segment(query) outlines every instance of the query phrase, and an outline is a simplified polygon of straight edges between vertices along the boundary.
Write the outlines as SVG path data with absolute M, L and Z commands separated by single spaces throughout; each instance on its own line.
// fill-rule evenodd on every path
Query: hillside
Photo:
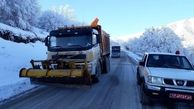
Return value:
M 0 37 L 6 40 L 9 40 L 20 43 L 21 42 L 25 43 L 39 41 L 43 41 L 44 39 L 48 34 L 48 32 L 45 32 L 45 31 L 38 28 L 34 27 L 31 28 L 31 31 L 25 31 L 19 28 L 10 26 L 2 23 L 0 23 Z
M 0 70 L 1 74 L 0 72 L 0 101 L 8 98 L 12 96 L 20 93 L 26 90 L 28 90 L 34 87 L 35 86 L 30 85 L 29 79 L 21 78 L 19 78 L 19 72 L 21 68 L 26 67 L 28 68 L 31 67 L 30 62 L 31 59 L 45 59 L 46 57 L 46 47 L 45 47 L 43 42 L 37 41 L 35 42 L 37 43 L 26 43 L 28 44 L 22 43 L 17 43 L 10 40 L 5 40 L 1 38 L 0 39 L 0 64 L 1 62 Z M 34 29 L 35 32 L 25 31 L 18 28 L 16 28 L 0 23 L 0 32 L 4 33 L 5 31 L 9 31 L 13 36 L 26 38 L 27 37 L 33 38 L 35 37 L 39 37 L 44 38 L 47 33 L 42 30 L 35 28 Z M 4 37 L 4 34 L 1 34 L 1 37 Z

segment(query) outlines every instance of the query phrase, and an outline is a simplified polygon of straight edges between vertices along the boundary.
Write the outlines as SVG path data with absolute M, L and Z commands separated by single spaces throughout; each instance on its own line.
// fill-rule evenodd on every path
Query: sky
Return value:
M 54 6 L 57 7 L 63 5 L 68 5 L 75 10 L 73 11 L 77 21 L 89 23 L 92 22 L 93 19 L 97 17 L 99 18 L 99 23 L 105 31 L 109 33 L 111 36 L 115 37 L 119 37 L 145 31 L 145 29 L 152 27 L 162 26 L 166 26 L 165 25 L 179 20 L 186 19 L 194 17 L 194 0 L 39 0 L 39 1 L 42 11 L 50 9 Z

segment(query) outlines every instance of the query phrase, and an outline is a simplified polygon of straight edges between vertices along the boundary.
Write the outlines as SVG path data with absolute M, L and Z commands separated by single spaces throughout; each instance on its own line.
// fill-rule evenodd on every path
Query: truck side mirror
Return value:
M 92 44 L 95 45 L 97 44 L 97 35 L 93 34 L 92 39 Z
M 47 36 L 45 39 L 45 46 L 48 46 L 49 45 L 48 40 L 49 37 Z
M 140 66 L 145 66 L 145 63 L 141 61 L 139 63 Z
M 97 43 L 100 43 L 100 35 L 97 35 Z

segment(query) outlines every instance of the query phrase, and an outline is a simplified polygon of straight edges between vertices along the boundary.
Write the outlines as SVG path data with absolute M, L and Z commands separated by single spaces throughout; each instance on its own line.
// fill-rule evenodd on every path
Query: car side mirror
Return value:
M 140 66 L 145 66 L 145 63 L 141 61 L 139 63 Z

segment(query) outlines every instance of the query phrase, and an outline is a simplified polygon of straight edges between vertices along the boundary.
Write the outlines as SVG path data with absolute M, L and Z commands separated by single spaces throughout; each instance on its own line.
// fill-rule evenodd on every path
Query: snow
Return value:
M 29 68 L 31 67 L 30 62 L 31 59 L 35 59 L 39 60 L 42 59 L 46 59 L 46 52 L 47 50 L 45 46 L 44 47 L 44 43 L 40 42 L 26 44 L 20 43 L 16 43 L 9 41 L 4 40 L 0 38 L 0 58 L 1 62 L 0 71 L 0 101 L 8 98 L 15 95 L 20 93 L 24 91 L 34 87 L 35 86 L 30 85 L 29 79 L 23 78 L 19 78 L 19 73 L 20 69 L 24 67 Z
M 26 44 L 22 43 L 17 43 L 5 40 L 0 38 L 0 93 L 0 101 L 7 99 L 13 96 L 21 93 L 34 87 L 36 86 L 31 85 L 29 79 L 25 78 L 19 78 L 19 72 L 21 68 L 29 68 L 31 67 L 30 62 L 31 59 L 38 60 L 42 60 L 46 59 L 47 55 L 46 54 L 47 49 L 46 48 L 42 42 L 30 43 Z M 40 17 L 39 15 L 40 13 L 40 8 L 38 4 L 38 0 L 1 0 L 0 5 L 0 13 L 1 11 L 0 18 L 0 32 L 1 38 L 4 34 L 5 33 L 10 33 L 7 35 L 10 35 L 10 39 L 12 38 L 11 36 L 18 37 L 22 37 L 22 39 L 42 39 L 44 38 L 49 34 L 43 30 L 36 27 L 34 26 L 39 26 L 38 21 Z M 47 28 L 51 28 L 52 30 L 51 26 L 56 25 L 57 27 L 60 25 L 62 26 L 71 21 L 65 23 L 65 19 L 59 18 L 59 16 L 55 17 L 59 19 L 58 20 L 52 20 L 52 14 L 49 20 L 51 19 L 53 24 L 48 26 Z M 48 24 L 47 19 L 46 21 L 44 17 L 41 21 L 45 21 L 45 24 Z M 71 9 L 68 6 L 67 9 L 63 9 L 63 11 Z M 70 15 L 71 11 L 66 14 Z M 72 16 L 68 16 L 69 18 Z M 7 37 L 6 34 L 5 37 Z M 26 31 L 29 30 L 31 31 Z
M 60 27 L 64 27 L 65 26 L 75 25 L 75 24 L 78 24 L 75 21 L 73 21 L 73 19 L 70 18 L 71 15 L 70 15 L 70 13 L 65 14 L 63 12 L 68 12 L 68 8 L 64 8 L 63 9 L 62 8 L 58 10 L 53 11 L 53 10 L 44 11 L 41 16 L 39 17 L 38 26 L 39 28 L 45 29 L 46 31 L 51 31 L 51 30 L 54 30 Z M 70 15 L 70 16 L 67 16 L 67 14 Z M 62 12 L 62 13 L 61 12 Z M 68 18 L 67 17 L 68 17 Z
M 116 45 L 120 45 L 123 51 L 126 44 L 131 51 L 125 51 L 129 57 L 131 57 L 137 62 L 142 59 L 142 55 L 145 51 L 162 52 L 168 51 L 173 52 L 179 48 L 184 52 L 192 63 L 194 63 L 194 40 L 194 26 L 194 18 L 190 19 L 179 21 L 166 26 L 170 28 L 174 31 L 173 32 L 166 28 L 155 28 L 147 29 L 146 32 L 140 32 L 136 34 L 128 35 L 123 37 L 121 36 L 117 38 L 115 37 L 111 37 L 111 46 Z M 22 43 L 16 43 L 9 41 L 4 40 L 0 38 L 0 76 L 0 101 L 7 99 L 13 96 L 21 93 L 36 86 L 30 84 L 29 78 L 19 78 L 19 72 L 22 67 L 29 68 L 31 67 L 30 62 L 31 59 L 38 60 L 43 60 L 47 58 L 46 53 L 47 49 L 42 42 L 30 43 L 26 44 Z M 0 23 L 0 31 L 9 31 L 16 36 L 20 36 L 24 38 L 28 37 L 35 38 L 37 37 L 42 38 L 47 37 L 48 33 L 42 30 L 35 27 L 32 27 L 31 31 L 26 31 Z M 165 46 L 161 45 L 165 42 Z M 158 36 L 158 39 L 155 37 Z M 167 40 L 167 42 L 164 41 Z M 174 43 L 171 42 L 174 41 Z
M 32 32 L 28 31 L 25 31 L 21 29 L 14 27 L 6 25 L 7 24 L 0 23 L 0 31 L 4 32 L 2 31 L 8 31 L 15 35 L 15 36 L 19 36 L 25 39 L 26 37 L 37 38 L 37 37 L 41 38 L 45 38 L 48 34 L 48 33 L 43 31 L 43 30 L 33 27 L 32 28 Z
M 110 37 L 110 42 L 111 46 L 116 46 L 121 45 L 121 44 L 118 39 L 116 39 L 112 37 Z
M 22 29 L 12 27 L 2 23 L 0 23 L 0 31 L 9 31 L 14 33 L 12 34 L 15 34 L 17 36 L 22 36 L 24 39 L 25 37 L 24 36 L 29 36 L 34 38 L 35 37 L 36 37 L 34 34 L 28 31 L 20 30 Z
M 141 54 L 145 52 L 152 52 L 150 51 L 157 52 L 169 52 L 173 53 L 177 50 L 181 51 L 182 54 L 187 56 L 187 57 L 191 63 L 194 63 L 194 18 L 190 18 L 190 19 L 181 20 L 167 25 L 162 27 L 156 27 L 150 28 L 145 30 L 145 32 L 135 37 L 127 38 L 124 40 L 128 39 L 128 42 L 123 44 L 128 47 L 130 51 L 136 54 Z M 125 35 L 128 36 L 135 36 L 133 35 Z
M 136 33 L 128 35 L 121 36 L 113 38 L 115 40 L 121 40 L 123 42 L 127 42 L 127 41 L 135 38 L 139 38 L 143 33 L 144 32 L 140 32 Z
M 182 48 L 183 48 L 181 41 L 181 39 L 170 29 L 166 27 L 162 27 L 164 28 L 151 28 L 146 30 L 139 38 L 132 40 L 130 40 L 128 44 L 128 48 L 134 52 L 164 52 L 175 53 L 176 50 L 183 52 Z
M 188 19 L 182 20 L 172 23 L 168 24 L 167 26 L 173 30 L 176 34 L 180 36 L 180 38 L 184 39 L 183 40 L 183 45 L 187 48 L 192 47 L 190 46 L 194 46 L 194 18 L 190 18 Z
M 0 96 L 1 94 L 0 99 L 0 101 L 3 101 L 16 95 L 23 93 L 23 92 L 31 89 L 36 87 L 35 85 L 31 85 L 29 80 L 22 80 L 13 84 L 5 85 L 0 87 Z
M 129 57 L 133 58 L 136 62 L 139 62 L 142 58 L 142 56 L 135 54 L 134 53 L 129 51 L 125 51 Z
M 37 18 L 38 18 L 40 12 L 40 8 L 38 4 L 38 0 L 1 0 L 0 7 L 0 13 L 1 11 L 0 18 L 0 22 L 10 25 L 14 27 L 18 27 L 23 29 L 26 30 L 31 30 L 31 26 L 35 26 L 37 22 Z
M 40 38 L 44 38 L 49 35 L 49 33 L 41 29 L 34 27 L 33 26 L 31 31 L 36 35 L 36 36 Z

